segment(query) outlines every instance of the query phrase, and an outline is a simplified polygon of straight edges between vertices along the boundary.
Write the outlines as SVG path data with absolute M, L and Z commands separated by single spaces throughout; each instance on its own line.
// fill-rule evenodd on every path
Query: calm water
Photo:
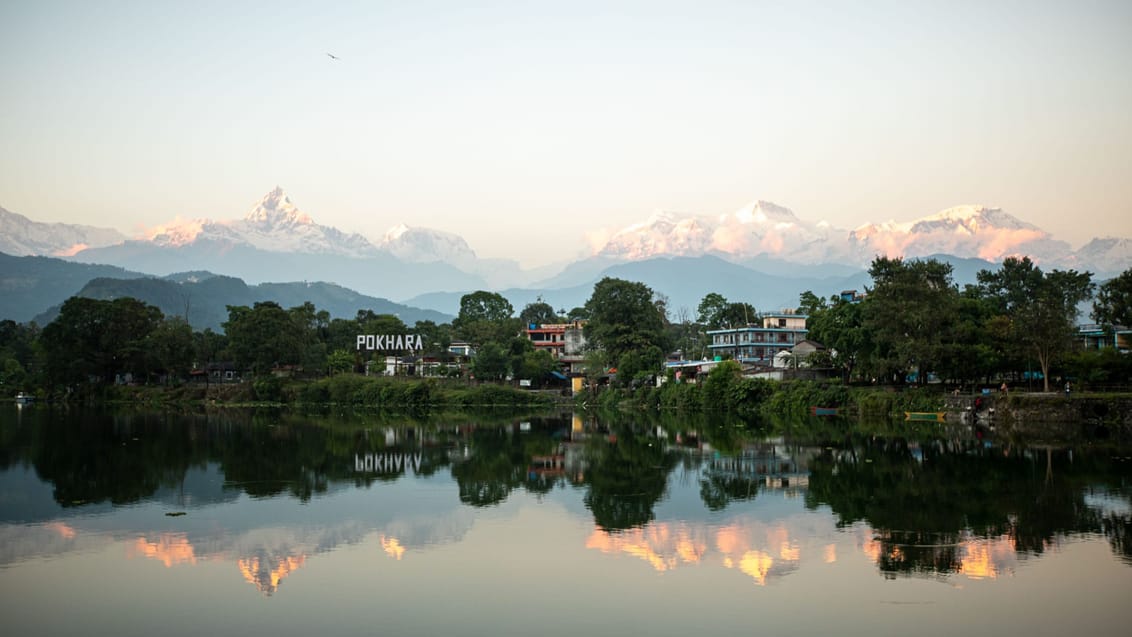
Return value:
M 795 427 L 772 438 L 744 439 L 728 421 L 599 422 L 589 417 L 502 419 L 452 417 L 420 422 L 379 417 L 228 413 L 195 416 L 58 411 L 38 406 L 0 406 L 0 632 L 11 635 L 115 634 L 120 635 L 618 635 L 882 635 L 1127 634 L 1132 615 L 1132 451 L 1113 447 L 1031 448 L 926 428 L 898 436 L 849 433 L 846 423 L 823 423 L 818 433 Z

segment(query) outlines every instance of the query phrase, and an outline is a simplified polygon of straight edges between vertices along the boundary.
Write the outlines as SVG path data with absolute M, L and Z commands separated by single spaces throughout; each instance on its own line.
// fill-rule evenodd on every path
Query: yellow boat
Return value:
M 945 412 L 905 412 L 905 421 L 912 421 L 945 422 Z

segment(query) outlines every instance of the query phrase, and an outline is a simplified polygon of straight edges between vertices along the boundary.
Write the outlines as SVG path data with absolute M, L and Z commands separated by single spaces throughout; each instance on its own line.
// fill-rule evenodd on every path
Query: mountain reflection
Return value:
M 450 422 L 394 421 L 371 415 L 334 418 L 263 412 L 173 416 L 54 412 L 43 408 L 0 423 L 0 565 L 122 542 L 128 556 L 156 561 L 171 569 L 215 560 L 230 564 L 264 595 L 275 595 L 284 580 L 317 556 L 344 546 L 369 542 L 392 560 L 462 541 L 483 514 L 498 515 L 517 494 L 589 518 L 577 544 L 597 554 L 632 558 L 660 574 L 686 568 L 726 568 L 763 587 L 808 565 L 834 564 L 847 559 L 868 560 L 883 577 L 994 579 L 1014 572 L 1020 564 L 1082 534 L 1105 537 L 1117 558 L 1132 566 L 1132 465 L 1123 454 L 1107 450 L 999 445 L 973 439 L 929 437 L 920 440 L 839 433 L 835 437 L 785 432 L 774 438 L 744 439 L 731 424 L 598 421 L 556 417 Z

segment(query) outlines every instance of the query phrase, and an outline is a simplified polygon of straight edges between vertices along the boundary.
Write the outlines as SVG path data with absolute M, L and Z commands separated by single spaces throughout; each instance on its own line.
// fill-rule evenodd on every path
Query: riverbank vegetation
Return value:
M 1101 342 L 1118 342 L 1120 326 L 1132 324 L 1132 270 L 1096 287 L 1089 272 L 1043 271 L 1028 259 L 1006 259 L 999 269 L 979 271 L 977 284 L 960 288 L 951 281 L 951 265 L 932 259 L 907 260 L 878 257 L 869 269 L 874 284 L 863 292 L 822 297 L 802 291 L 796 312 L 807 317 L 808 338 L 825 346 L 802 365 L 823 381 L 775 380 L 753 377 L 749 361 L 713 361 L 710 331 L 758 323 L 760 314 L 750 303 L 731 301 L 714 292 L 706 294 L 694 317 L 687 308 L 670 308 L 667 299 L 644 284 L 607 277 L 598 282 L 585 306 L 558 310 L 539 299 L 518 313 L 502 295 L 481 290 L 463 296 L 458 317 L 445 325 L 423 320 L 410 328 L 397 317 L 361 309 L 353 319 L 333 318 L 309 303 L 287 309 L 270 302 L 231 307 L 222 333 L 193 330 L 183 319 L 131 298 L 97 299 L 74 297 L 64 303 L 57 318 L 46 326 L 0 321 L 0 389 L 6 399 L 21 391 L 51 400 L 365 405 L 403 409 L 442 406 L 551 404 L 556 395 L 568 391 L 560 361 L 525 337 L 524 325 L 584 320 L 587 351 L 580 404 L 633 409 L 788 414 L 816 407 L 839 407 L 866 413 L 940 409 L 945 392 L 1009 385 L 1049 392 L 1070 381 L 1076 390 L 1123 391 L 1132 379 L 1132 357 L 1117 347 L 1084 349 L 1077 323 L 1080 306 L 1091 298 Z M 664 371 L 666 358 L 721 362 L 693 382 Z M 369 335 L 387 348 L 373 351 L 359 347 L 358 335 Z M 392 342 L 420 345 L 410 353 L 390 350 Z

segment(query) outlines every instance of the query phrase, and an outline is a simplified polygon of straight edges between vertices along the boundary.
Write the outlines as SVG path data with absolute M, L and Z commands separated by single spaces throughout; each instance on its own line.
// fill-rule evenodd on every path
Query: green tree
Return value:
M 416 323 L 413 330 L 415 334 L 419 334 L 426 352 L 443 360 L 450 359 L 449 347 L 453 340 L 452 328 L 450 324 L 438 324 L 430 320 L 423 320 Z
M 826 310 L 828 307 L 826 300 L 816 295 L 812 291 L 808 290 L 801 293 L 799 297 L 799 304 L 797 308 L 797 313 L 808 316 L 813 316 L 822 311 Z
M 872 348 L 870 334 L 864 329 L 863 302 L 850 302 L 837 297 L 831 297 L 831 305 L 825 308 L 812 310 L 807 322 L 808 338 L 821 343 L 834 352 L 833 362 L 842 369 L 846 382 L 852 380 L 862 361 L 866 359 Z
M 540 386 L 545 383 L 546 378 L 557 368 L 557 364 L 550 352 L 544 349 L 531 349 L 512 361 L 514 378 L 529 379 L 536 385 Z
M 270 302 L 256 302 L 252 308 L 244 306 L 228 306 L 229 318 L 223 325 L 229 342 L 228 349 L 236 363 L 244 368 L 252 369 L 255 374 L 265 374 L 277 365 L 294 365 L 300 363 L 306 336 L 300 324 L 295 321 L 289 313 L 276 303 Z
M 597 283 L 585 307 L 591 316 L 585 328 L 586 338 L 593 347 L 602 350 L 606 364 L 617 368 L 619 382 L 627 383 L 640 374 L 653 374 L 659 371 L 669 347 L 664 321 L 653 300 L 653 291 L 645 284 L 606 277 Z
M 1105 326 L 1113 326 L 1132 327 L 1132 269 L 1128 269 L 1116 277 L 1107 281 L 1100 285 L 1092 309 L 1091 315 L 1094 321 Z
M 219 358 L 227 347 L 227 339 L 225 335 L 216 333 L 210 328 L 206 328 L 201 332 L 193 333 L 194 353 L 194 360 L 197 367 L 203 367 L 210 363 L 219 362 Z
M 507 351 L 497 342 L 489 341 L 478 347 L 470 365 L 470 369 L 476 380 L 503 380 L 507 374 L 509 363 Z
M 697 308 L 697 321 L 709 329 L 717 329 L 722 326 L 721 318 L 724 311 L 727 307 L 728 303 L 727 299 L 720 294 L 715 292 L 711 292 L 704 296 Z
M 146 337 L 145 348 L 151 362 L 151 369 L 146 371 L 162 373 L 166 376 L 167 382 L 187 377 L 194 358 L 194 338 L 191 326 L 181 317 L 167 317 Z
M 335 375 L 351 371 L 353 370 L 356 362 L 356 354 L 344 349 L 336 349 L 327 356 L 327 372 L 331 375 Z
M 981 270 L 977 275 L 981 291 L 997 310 L 1009 320 L 1009 332 L 1015 346 L 1036 356 L 1042 374 L 1044 391 L 1049 391 L 1049 374 L 1053 362 L 1071 350 L 1076 330 L 1075 326 L 1078 313 L 1078 306 L 1091 296 L 1094 288 L 1090 272 L 1080 273 L 1073 270 L 1044 273 L 1027 257 L 1020 259 L 1012 257 L 1006 259 L 998 271 Z
M 551 305 L 545 302 L 539 297 L 537 301 L 526 305 L 520 314 L 519 317 L 523 325 L 535 324 L 537 325 L 557 323 L 563 322 Z
M 84 383 L 89 377 L 97 377 L 106 382 L 113 382 L 117 374 L 130 372 L 141 374 L 146 368 L 146 339 L 164 317 L 159 309 L 129 297 L 124 297 L 108 301 L 71 296 L 63 305 L 57 318 L 44 328 L 40 341 L 43 347 L 50 380 L 54 383 L 65 384 Z
M 520 324 L 517 318 L 512 318 L 513 308 L 506 298 L 496 293 L 479 291 L 462 296 L 459 314 L 452 325 L 458 336 L 477 348 L 488 341 L 505 342 L 519 331 Z
M 718 321 L 722 327 L 736 327 L 745 326 L 758 322 L 758 312 L 751 304 L 744 302 L 728 302 L 718 317 Z
M 499 294 L 481 290 L 461 296 L 458 320 L 464 322 L 484 320 L 489 321 L 502 321 L 511 317 L 514 312 L 512 305 L 506 298 Z
M 958 291 L 951 281 L 952 265 L 934 259 L 905 261 L 900 258 L 879 257 L 873 261 L 869 271 L 875 286 L 869 293 L 864 305 L 863 327 L 873 335 L 874 345 L 871 362 L 875 374 L 901 382 L 908 373 L 916 371 L 919 383 L 926 384 L 928 372 L 935 372 L 942 357 L 944 346 L 950 339 L 949 327 L 954 324 L 957 314 Z

